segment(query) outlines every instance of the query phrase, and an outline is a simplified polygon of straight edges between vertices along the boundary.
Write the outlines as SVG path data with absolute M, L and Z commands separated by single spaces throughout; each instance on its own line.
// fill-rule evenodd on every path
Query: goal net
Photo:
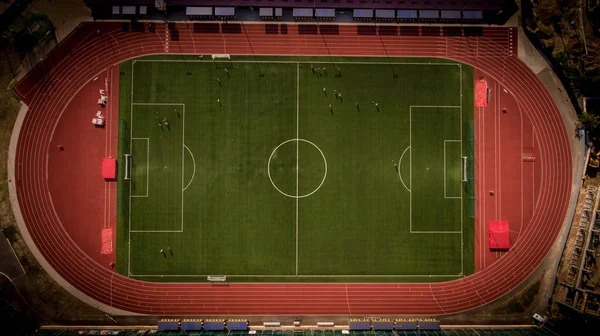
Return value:
M 125 169 L 124 180 L 130 180 L 131 178 L 131 154 L 125 154 Z
M 212 54 L 211 57 L 216 68 L 219 69 L 229 69 L 233 67 L 232 63 L 231 62 L 231 58 L 229 54 Z
M 226 280 L 226 276 L 208 276 L 207 279 L 208 281 L 219 282 L 225 282 Z

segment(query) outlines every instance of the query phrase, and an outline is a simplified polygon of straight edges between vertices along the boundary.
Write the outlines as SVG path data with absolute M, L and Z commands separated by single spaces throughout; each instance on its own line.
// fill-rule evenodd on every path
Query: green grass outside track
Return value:
M 229 281 L 344 281 L 367 282 L 398 281 L 447 281 L 474 273 L 474 252 L 473 219 L 467 215 L 467 184 L 462 181 L 462 156 L 469 156 L 468 125 L 473 119 L 473 71 L 470 66 L 445 59 L 402 58 L 232 57 L 231 61 L 198 60 L 196 56 L 158 56 L 142 58 L 121 63 L 120 94 L 117 273 L 148 281 L 206 281 L 206 275 L 227 275 Z M 126 152 L 132 154 L 131 181 L 124 181 Z M 326 69 L 314 74 L 310 67 Z

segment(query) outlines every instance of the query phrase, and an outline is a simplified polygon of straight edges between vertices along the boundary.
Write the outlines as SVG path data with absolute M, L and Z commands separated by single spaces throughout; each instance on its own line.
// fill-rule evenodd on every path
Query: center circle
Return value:
M 318 191 L 325 181 L 327 174 L 327 162 L 325 156 L 319 147 L 310 141 L 303 139 L 290 139 L 283 142 L 276 147 L 271 154 L 268 161 L 268 175 L 271 183 L 276 190 L 287 197 L 294 198 L 303 198 L 311 195 Z M 311 184 L 309 180 L 314 173 L 322 169 L 322 180 L 315 179 L 315 182 L 310 187 L 309 192 L 301 192 L 300 188 L 303 182 Z M 323 161 L 323 165 L 315 169 L 315 161 L 310 158 L 320 155 Z M 303 158 L 306 160 L 307 164 L 303 165 Z M 308 166 L 309 170 L 302 168 Z M 304 185 L 302 188 L 307 189 Z M 281 184 L 287 184 L 287 186 Z

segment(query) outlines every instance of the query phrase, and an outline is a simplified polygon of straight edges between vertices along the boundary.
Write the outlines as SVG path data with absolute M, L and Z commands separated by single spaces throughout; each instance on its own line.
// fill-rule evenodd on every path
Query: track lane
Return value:
M 68 238 L 51 208 L 48 189 L 44 184 L 44 172 L 38 168 L 44 165 L 50 133 L 39 121 L 28 122 L 29 117 L 44 110 L 55 111 L 65 104 L 60 99 L 67 99 L 78 91 L 78 84 L 86 81 L 94 71 L 98 72 L 116 61 L 154 52 L 164 53 L 163 41 L 154 34 L 120 33 L 120 26 L 109 27 L 110 33 L 118 43 L 118 51 L 106 35 L 93 41 L 105 49 L 97 50 L 86 44 L 79 56 L 57 66 L 51 75 L 27 95 L 32 100 L 26 128 L 24 123 L 19 143 L 18 157 L 20 177 L 27 177 L 28 183 L 19 187 L 21 208 L 32 207 L 24 217 L 36 244 L 53 267 L 76 287 L 100 301 L 122 309 L 151 314 L 208 314 L 212 313 L 231 314 L 349 314 L 349 307 L 353 314 L 373 313 L 404 314 L 437 314 L 464 311 L 491 301 L 519 283 L 534 270 L 550 247 L 562 223 L 558 218 L 566 212 L 570 183 L 549 183 L 570 180 L 570 156 L 564 125 L 547 91 L 529 70 L 515 58 L 508 56 L 506 33 L 494 28 L 474 41 L 461 38 L 382 36 L 385 46 L 371 36 L 357 36 L 356 28 L 351 26 L 340 28 L 340 35 L 335 38 L 296 34 L 290 24 L 287 36 L 266 36 L 260 25 L 246 25 L 247 39 L 229 34 L 180 34 L 195 37 L 178 43 L 171 41 L 170 52 L 187 52 L 224 53 L 224 42 L 229 53 L 300 54 L 375 55 L 386 52 L 391 55 L 434 56 L 451 58 L 472 64 L 497 79 L 527 105 L 524 110 L 540 133 L 540 156 L 566 158 L 569 165 L 542 164 L 542 183 L 544 190 L 538 198 L 538 210 L 532 220 L 524 226 L 519 245 L 491 267 L 471 277 L 444 283 L 420 284 L 302 284 L 234 284 L 224 289 L 205 284 L 147 283 L 122 277 L 104 269 L 87 256 Z M 48 92 L 51 84 L 55 98 L 52 102 L 40 99 L 39 93 Z M 156 32 L 161 32 L 161 25 L 157 25 Z M 435 301 L 443 305 L 443 312 Z

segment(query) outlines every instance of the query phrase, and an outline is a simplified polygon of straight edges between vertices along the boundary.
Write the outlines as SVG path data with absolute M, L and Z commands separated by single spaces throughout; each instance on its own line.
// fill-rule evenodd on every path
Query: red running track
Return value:
M 83 23 L 59 46 L 57 51 L 19 83 L 15 91 L 30 107 L 23 124 L 18 141 L 16 178 L 19 203 L 26 226 L 36 246 L 49 264 L 74 287 L 94 299 L 116 308 L 138 313 L 161 315 L 364 315 L 380 314 L 442 315 L 466 311 L 493 301 L 525 280 L 541 262 L 557 237 L 566 214 L 571 188 L 571 155 L 565 125 L 550 95 L 540 81 L 512 52 L 515 32 L 513 28 L 483 28 L 483 37 L 446 37 L 438 27 L 390 27 L 376 29 L 372 27 L 349 25 L 319 27 L 315 25 L 213 24 L 171 24 L 169 29 L 178 31 L 179 41 L 169 41 L 171 36 L 164 24 L 156 24 L 156 33 L 121 32 L 121 23 Z M 115 274 L 86 255 L 69 237 L 54 210 L 46 176 L 49 148 L 55 126 L 46 120 L 57 120 L 67 101 L 89 80 L 112 64 L 137 56 L 164 52 L 177 53 L 201 53 L 315 55 L 432 56 L 452 59 L 470 64 L 496 80 L 514 96 L 520 104 L 523 114 L 530 118 L 539 142 L 540 190 L 536 209 L 529 223 L 523 226 L 518 242 L 510 252 L 482 271 L 463 279 L 440 283 L 318 283 L 232 283 L 228 286 L 214 286 L 204 283 L 152 283 L 135 280 Z

